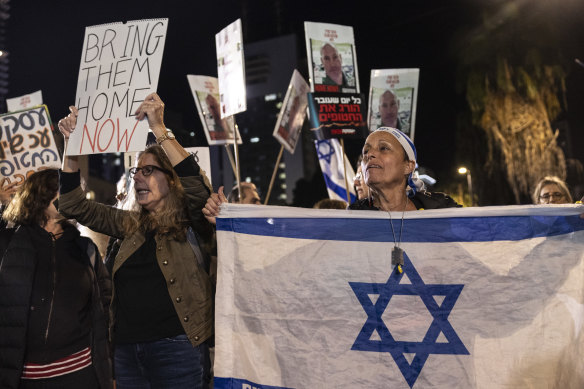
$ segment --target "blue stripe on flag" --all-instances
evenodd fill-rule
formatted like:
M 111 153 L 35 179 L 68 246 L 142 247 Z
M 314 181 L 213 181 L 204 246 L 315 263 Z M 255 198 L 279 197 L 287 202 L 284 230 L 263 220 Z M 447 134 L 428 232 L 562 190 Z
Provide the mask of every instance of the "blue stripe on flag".
M 340 197 L 341 199 L 346 200 L 347 190 L 347 189 L 337 184 L 325 173 L 323 173 L 324 178 L 325 180 L 326 186 Z M 352 203 L 356 200 L 356 196 L 354 194 L 350 193 L 350 203 Z
M 216 389 L 287 389 L 286 387 L 274 386 L 270 386 L 258 384 L 247 380 L 241 379 L 232 378 L 214 377 L 213 387 Z
M 404 219 L 402 242 L 459 242 L 512 241 L 541 237 L 560 235 L 584 230 L 584 220 L 577 215 L 570 216 L 509 216 L 456 218 Z M 331 218 L 322 219 L 308 218 L 217 218 L 217 230 L 256 235 L 307 239 L 372 242 L 394 242 L 389 219 Z M 399 229 L 401 221 L 394 221 L 394 229 Z

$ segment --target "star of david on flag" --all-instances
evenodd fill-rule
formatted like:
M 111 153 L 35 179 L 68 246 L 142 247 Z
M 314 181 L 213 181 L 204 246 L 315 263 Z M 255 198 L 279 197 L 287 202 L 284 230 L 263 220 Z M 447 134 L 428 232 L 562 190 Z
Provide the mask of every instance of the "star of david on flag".
M 217 223 L 218 258 L 215 327 L 215 389 L 350 388 L 584 388 L 584 226 L 583 205 L 513 206 L 425 210 L 404 213 L 401 247 L 404 251 L 402 274 L 395 272 L 390 252 L 395 243 L 389 226 L 390 218 L 386 212 L 312 209 L 234 204 L 223 204 Z M 330 150 L 323 147 L 320 154 L 327 155 Z
M 352 349 L 362 351 L 387 352 L 391 355 L 410 387 L 414 384 L 430 354 L 456 354 L 469 355 L 468 351 L 448 321 L 448 317 L 462 290 L 464 285 L 428 285 L 424 283 L 408 256 L 404 252 L 404 259 L 403 274 L 393 270 L 388 280 L 385 284 L 375 283 L 350 282 L 351 287 L 368 316 L 367 320 L 353 345 Z M 413 296 L 419 296 L 434 319 L 424 337 L 421 341 L 417 342 L 400 341 L 394 338 L 381 317 L 385 311 L 392 297 L 400 295 Z M 405 353 L 414 353 L 415 355 L 411 364 L 405 358 Z M 441 333 L 446 337 L 448 343 L 438 343 L 437 339 Z M 411 284 L 400 284 L 405 275 L 410 279 Z M 444 296 L 442 303 L 438 304 L 433 296 Z M 372 336 L 376 330 L 381 340 L 373 340 Z M 371 300 L 370 295 L 378 295 L 375 303 Z

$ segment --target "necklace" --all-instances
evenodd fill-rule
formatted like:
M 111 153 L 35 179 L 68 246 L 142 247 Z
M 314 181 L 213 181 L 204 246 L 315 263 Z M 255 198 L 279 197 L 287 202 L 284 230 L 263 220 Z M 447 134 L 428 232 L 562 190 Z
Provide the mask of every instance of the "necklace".
M 391 214 L 391 211 L 387 211 L 390 217 L 390 223 L 393 236 L 394 243 L 394 247 L 391 254 L 392 261 L 392 265 L 395 265 L 398 272 L 401 273 L 403 272 L 402 267 L 404 264 L 404 258 L 403 260 L 404 251 L 399 247 L 401 243 L 403 228 L 405 211 L 407 207 L 409 200 L 406 195 L 406 201 L 402 213 L 401 223 L 399 237 L 399 242 L 396 238 L 393 222 Z

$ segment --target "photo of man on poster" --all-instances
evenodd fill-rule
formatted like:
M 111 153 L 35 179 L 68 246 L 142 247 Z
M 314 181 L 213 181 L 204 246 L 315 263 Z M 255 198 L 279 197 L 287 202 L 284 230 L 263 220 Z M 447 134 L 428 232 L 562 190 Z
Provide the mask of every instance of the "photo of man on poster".
M 396 95 L 397 94 L 387 88 L 381 95 L 379 99 L 379 114 L 381 118 L 381 125 L 386 127 L 390 127 L 402 130 L 403 126 L 400 119 L 398 114 L 400 106 L 400 102 Z
M 322 82 L 325 85 L 337 85 L 343 87 L 349 87 L 347 76 L 343 71 L 342 66 L 342 57 L 335 46 L 327 42 L 321 47 L 320 52 L 321 56 L 320 58 L 326 75 Z

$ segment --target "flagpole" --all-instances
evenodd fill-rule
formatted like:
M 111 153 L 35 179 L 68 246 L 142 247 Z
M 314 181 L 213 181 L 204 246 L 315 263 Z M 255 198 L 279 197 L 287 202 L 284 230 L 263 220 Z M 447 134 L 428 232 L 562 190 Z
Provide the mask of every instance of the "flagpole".
M 263 205 L 267 205 L 272 189 L 275 178 L 280 161 L 284 150 L 284 146 L 282 144 L 279 152 L 275 166 L 273 172 L 269 186 L 266 197 Z
M 234 176 L 236 175 L 236 169 L 234 160 L 233 153 L 232 153 L 228 143 L 227 143 L 224 145 L 230 162 Z
M 345 156 L 344 139 L 340 137 L 340 141 L 342 150 L 342 160 L 344 173 L 345 187 L 346 189 L 347 203 L 350 204 L 350 193 L 348 183 L 347 172 L 345 160 Z
M 235 125 L 234 138 L 234 145 L 235 167 L 235 172 L 237 184 L 238 192 L 238 204 L 241 200 L 241 195 L 242 189 L 240 185 L 240 164 L 239 157 L 237 139 L 238 141 L 238 127 L 236 123 Z

